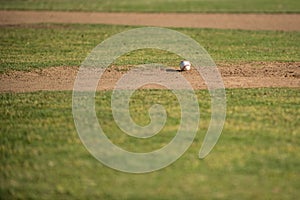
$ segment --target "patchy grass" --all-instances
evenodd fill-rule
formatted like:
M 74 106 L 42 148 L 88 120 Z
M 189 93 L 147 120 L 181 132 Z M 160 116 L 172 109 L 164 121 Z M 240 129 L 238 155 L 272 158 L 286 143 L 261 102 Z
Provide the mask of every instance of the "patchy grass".
M 84 59 L 93 48 L 104 40 L 117 33 L 134 28 L 126 26 L 94 25 L 72 25 L 50 24 L 38 24 L 40 25 L 2 27 L 0 34 L 0 72 L 4 72 L 8 70 L 29 70 L 33 68 L 40 68 L 52 66 L 79 66 Z M 188 35 L 194 39 L 205 48 L 216 62 L 266 61 L 300 61 L 300 48 L 298 44 L 300 43 L 300 32 L 258 31 L 226 30 L 204 29 L 186 29 L 181 28 L 173 29 Z M 162 64 L 177 66 L 181 58 L 171 53 L 150 49 L 146 50 L 141 50 L 129 53 L 116 60 L 115 65 L 129 65 L 153 63 L 164 63 Z
M 195 12 L 230 13 L 300 13 L 300 3 L 296 0 L 246 0 L 242 1 L 238 0 L 163 0 L 165 1 L 157 0 L 149 0 L 145 1 L 133 0 L 88 0 L 84 1 L 74 0 L 66 0 L 62 1 L 58 0 L 0 0 L 0 9 L 36 10 L 51 10 L 74 11 L 90 11 L 113 12 Z
M 178 160 L 170 166 L 152 173 L 136 175 L 123 173 L 107 168 L 91 156 L 83 146 L 76 132 L 72 115 L 71 101 L 72 92 L 4 93 L 0 94 L 0 141 L 1 163 L 0 178 L 1 182 L 0 189 L 1 198 L 10 199 L 129 199 L 233 199 L 295 199 L 299 198 L 300 177 L 299 172 L 300 160 L 298 154 L 300 150 L 300 138 L 299 134 L 300 120 L 300 104 L 299 89 L 274 89 L 233 89 L 227 90 L 227 117 L 221 138 L 209 156 L 203 160 L 198 160 L 198 152 L 207 129 L 210 116 L 210 99 L 207 91 L 196 91 L 201 112 L 201 120 L 197 136 L 188 151 Z M 110 98 L 111 92 L 98 92 L 96 98 L 96 111 L 102 127 L 113 142 L 132 151 L 147 151 L 159 148 L 173 137 L 175 129 L 178 125 L 180 113 L 175 97 L 171 92 L 164 90 L 142 90 L 134 93 L 131 103 L 132 118 L 141 124 L 146 124 L 148 120 L 147 108 L 155 103 L 162 103 L 169 114 L 164 130 L 152 139 L 133 139 L 125 135 L 117 127 L 113 120 L 110 108 Z

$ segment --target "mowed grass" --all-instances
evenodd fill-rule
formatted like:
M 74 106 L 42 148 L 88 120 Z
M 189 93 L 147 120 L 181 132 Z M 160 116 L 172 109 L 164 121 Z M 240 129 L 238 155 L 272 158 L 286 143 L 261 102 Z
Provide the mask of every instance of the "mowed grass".
M 182 157 L 170 166 L 152 173 L 135 175 L 119 172 L 106 167 L 91 156 L 82 144 L 76 132 L 72 114 L 72 92 L 52 92 L 12 93 L 0 94 L 0 134 L 1 168 L 0 172 L 1 188 L 0 193 L 1 199 L 182 199 L 298 199 L 300 195 L 299 153 L 300 149 L 300 102 L 299 89 L 227 89 L 227 117 L 223 132 L 217 144 L 209 156 L 202 160 L 198 160 L 198 153 L 208 126 L 210 115 L 210 98 L 207 91 L 197 91 L 201 113 L 201 120 L 198 133 L 192 145 Z M 106 133 L 115 144 L 132 151 L 143 152 L 159 148 L 171 139 L 180 115 L 180 109 L 175 97 L 169 90 L 141 90 L 135 92 L 132 98 L 131 107 L 133 119 L 142 124 L 148 121 L 147 109 L 155 103 L 161 103 L 167 111 L 168 119 L 165 128 L 152 139 L 134 139 L 126 135 L 119 130 L 113 120 L 110 108 L 110 98 L 111 92 L 98 92 L 96 98 L 96 109 L 99 121 Z
M 1 27 L 0 36 L 0 72 L 4 72 L 8 70 L 29 70 L 35 68 L 42 68 L 52 66 L 79 66 L 93 48 L 104 40 L 115 34 L 131 29 L 136 27 L 103 25 L 73 25 L 51 24 L 40 24 L 36 25 L 30 25 Z M 216 62 L 279 61 L 300 61 L 300 32 L 259 31 L 226 30 L 177 28 L 179 29 L 174 29 L 191 37 L 204 47 Z M 172 66 L 177 66 L 181 58 L 174 54 L 157 50 L 149 49 L 132 52 L 121 57 L 113 64 L 118 65 L 128 65 L 152 63 L 163 63 Z
M 227 118 L 221 138 L 209 156 L 203 160 L 198 160 L 198 153 L 208 126 L 210 115 L 210 99 L 207 91 L 196 91 L 201 112 L 201 121 L 197 135 L 192 145 L 182 157 L 170 166 L 152 173 L 135 175 L 115 171 L 105 166 L 92 157 L 81 142 L 75 128 L 72 113 L 72 92 L 0 93 L 0 149 L 1 153 L 0 176 L 0 199 L 298 199 L 300 195 L 299 153 L 300 147 L 299 129 L 300 125 L 300 102 L 299 89 L 269 89 L 227 89 Z M 78 66 L 95 46 L 112 35 L 135 27 L 123 26 L 89 25 L 37 24 L 39 25 L 2 26 L 0 33 L 0 73 L 12 70 L 28 70 L 53 66 Z M 256 31 L 198 29 L 175 29 L 190 36 L 206 48 L 214 60 L 218 62 L 283 61 L 289 62 L 300 61 L 299 46 L 300 32 Z M 182 12 L 299 12 L 299 1 L 243 1 L 183 1 L 84 1 L 0 1 L 0 9 L 69 10 L 91 11 Z M 135 93 L 130 104 L 132 117 L 138 123 L 145 126 L 149 121 L 147 109 L 157 101 L 167 109 L 168 119 L 163 131 L 151 139 L 135 139 L 124 134 L 114 122 L 110 108 L 111 92 L 98 92 L 96 99 L 96 109 L 99 122 L 109 138 L 117 145 L 134 152 L 146 152 L 161 148 L 174 137 L 180 118 L 180 109 L 175 97 L 169 90 L 142 90 Z M 130 53 L 119 58 L 114 64 L 119 65 L 132 65 L 156 62 L 178 67 L 178 56 L 170 53 L 149 49 Z
M 114 12 L 218 12 L 241 13 L 262 13 L 260 12 L 269 13 L 296 13 L 300 12 L 300 2 L 296 0 L 247 0 L 242 1 L 238 0 L 149 0 L 145 1 L 133 0 L 88 0 L 84 1 L 76 0 L 63 0 L 65 1 L 57 0 L 0 0 L 0 9 L 38 10 L 51 10 L 74 11 L 91 11 Z

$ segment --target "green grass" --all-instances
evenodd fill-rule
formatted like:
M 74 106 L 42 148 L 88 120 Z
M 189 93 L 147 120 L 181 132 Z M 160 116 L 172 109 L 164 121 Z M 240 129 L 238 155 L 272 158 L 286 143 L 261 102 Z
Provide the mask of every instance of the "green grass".
M 198 153 L 208 126 L 210 115 L 210 99 L 207 91 L 196 91 L 199 101 L 201 116 L 198 133 L 192 145 L 182 157 L 170 166 L 155 172 L 137 175 L 122 173 L 106 167 L 91 156 L 82 144 L 76 131 L 72 115 L 72 92 L 0 93 L 0 199 L 281 199 L 299 199 L 300 195 L 299 153 L 300 149 L 300 102 L 299 89 L 276 88 L 262 89 L 227 89 L 227 119 L 220 139 L 210 155 L 203 160 L 198 160 Z M 0 73 L 12 70 L 27 70 L 57 66 L 79 66 L 91 50 L 102 41 L 117 33 L 134 28 L 127 26 L 91 25 L 35 24 L 37 25 L 2 26 L 0 33 Z M 111 11 L 124 12 L 235 12 L 300 13 L 299 0 L 266 0 L 240 1 L 236 0 L 168 1 L 151 0 L 147 1 L 98 1 L 94 0 L 80 1 L 49 1 L 41 0 L 7 1 L 0 0 L 0 9 L 39 10 Z M 201 44 L 216 62 L 280 61 L 287 62 L 300 61 L 300 32 L 222 30 L 177 28 L 177 30 L 190 36 Z M 124 134 L 113 121 L 110 105 L 110 92 L 97 92 L 96 103 L 97 115 L 103 129 L 114 143 L 130 151 L 145 152 L 160 148 L 170 141 L 178 127 L 180 109 L 174 95 L 167 90 L 142 90 L 135 93 L 131 101 L 132 118 L 138 123 L 145 126 L 149 121 L 147 110 L 154 102 L 163 104 L 168 114 L 168 120 L 162 132 L 149 139 L 135 139 Z M 119 65 L 133 65 L 157 62 L 177 66 L 179 57 L 170 53 L 149 49 L 132 52 L 119 58 L 114 64 Z
M 238 0 L 163 0 L 149 0 L 145 1 L 133 0 L 88 0 L 84 1 L 76 0 L 63 0 L 65 1 L 57 0 L 0 0 L 0 9 L 38 10 L 52 10 L 75 11 L 93 11 L 116 12 L 214 12 L 245 13 L 259 13 L 263 12 L 268 13 L 296 13 L 300 12 L 300 3 L 296 0 L 246 0 L 242 1 Z
M 96 25 L 73 25 L 51 24 L 39 24 L 37 25 L 1 27 L 0 38 L 0 72 L 4 72 L 11 69 L 16 70 L 28 70 L 34 68 L 40 68 L 52 66 L 79 66 L 84 59 L 95 46 L 104 40 L 117 33 L 134 28 L 126 26 Z M 258 31 L 226 30 L 180 28 L 174 29 L 190 36 L 205 48 L 216 62 L 273 61 L 300 61 L 300 32 Z M 152 50 L 143 50 L 132 52 L 116 60 L 115 65 L 129 65 L 151 63 L 155 62 L 162 63 L 173 66 L 177 66 L 180 59 L 179 57 L 170 53 Z
M 123 173 L 105 167 L 90 155 L 82 144 L 76 132 L 72 115 L 71 104 L 72 92 L 0 93 L 0 150 L 1 154 L 0 175 L 1 184 L 0 191 L 1 199 L 158 199 L 298 199 L 300 195 L 299 153 L 300 149 L 300 102 L 299 89 L 278 89 L 233 89 L 227 90 L 227 117 L 224 129 L 220 139 L 210 155 L 205 160 L 199 160 L 197 155 L 207 128 L 210 117 L 210 99 L 207 91 L 197 91 L 201 112 L 201 120 L 197 136 L 192 145 L 182 157 L 170 166 L 152 173 L 136 175 Z M 167 123 L 163 131 L 152 139 L 133 139 L 125 135 L 118 129 L 113 121 L 110 109 L 110 98 L 111 92 L 98 92 L 96 99 L 96 109 L 100 123 L 113 142 L 132 151 L 149 151 L 160 147 L 172 138 L 180 114 L 178 105 L 172 93 L 164 90 L 143 90 L 135 93 L 132 99 L 131 109 L 133 117 L 138 123 L 147 122 L 147 108 L 156 101 L 164 105 L 169 115 Z M 169 99 L 174 100 L 170 106 Z

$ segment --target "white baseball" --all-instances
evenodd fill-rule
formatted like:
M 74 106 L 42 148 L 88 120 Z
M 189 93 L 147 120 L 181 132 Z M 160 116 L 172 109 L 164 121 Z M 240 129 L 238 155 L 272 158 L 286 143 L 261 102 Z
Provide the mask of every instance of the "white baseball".
M 188 61 L 184 60 L 180 62 L 180 69 L 182 70 L 186 70 L 187 71 L 191 69 L 191 63 Z

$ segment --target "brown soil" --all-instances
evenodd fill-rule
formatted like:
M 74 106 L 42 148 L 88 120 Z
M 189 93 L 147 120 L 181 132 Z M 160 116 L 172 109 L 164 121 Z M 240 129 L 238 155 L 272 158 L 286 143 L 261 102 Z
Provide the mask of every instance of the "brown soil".
M 273 62 L 253 62 L 251 63 L 227 64 L 220 64 L 218 68 L 221 74 L 226 88 L 246 88 L 269 87 L 291 87 L 300 88 L 300 62 L 287 63 Z M 61 90 L 72 90 L 78 69 L 78 67 L 51 67 L 51 68 L 36 70 L 28 72 L 16 71 L 11 71 L 4 74 L 0 74 L 0 92 L 26 92 L 46 90 L 56 91 Z M 113 66 L 105 71 L 98 85 L 98 90 L 109 90 L 113 89 L 117 81 L 125 74 L 128 67 L 117 67 Z M 194 89 L 205 89 L 206 85 L 196 70 L 180 72 L 175 68 L 170 67 L 168 71 L 176 76 L 176 74 L 180 73 L 184 75 L 186 79 L 190 82 Z M 158 85 L 148 85 L 147 88 L 160 88 Z
M 163 13 L 97 13 L 75 12 L 26 11 L 0 11 L 0 26 L 19 24 L 48 23 L 74 23 L 95 24 L 99 23 L 104 24 L 137 25 L 148 26 L 181 27 L 213 28 L 228 29 L 267 30 L 300 31 L 300 14 L 193 14 Z M 220 64 L 219 67 L 226 88 L 244 88 L 267 87 L 300 87 L 300 62 L 285 63 L 275 62 L 253 62 L 251 63 L 225 64 Z M 45 90 L 72 90 L 78 67 L 53 67 L 45 69 L 30 71 L 31 72 L 11 71 L 0 75 L 0 92 L 25 92 Z M 126 72 L 125 67 L 112 67 L 105 72 L 99 84 L 98 90 L 112 90 L 115 84 Z M 203 89 L 207 87 L 195 69 L 187 72 L 179 72 L 174 68 L 170 68 L 169 72 L 175 74 L 182 73 L 195 89 Z M 147 85 L 148 88 L 157 88 L 157 85 Z
M 207 28 L 233 29 L 260 30 L 272 30 L 295 31 L 300 31 L 300 14 L 208 14 L 186 13 L 117 13 L 73 12 L 36 11 L 0 11 L 0 25 L 26 24 L 39 23 L 72 23 L 95 24 L 135 25 L 144 26 L 175 27 Z

